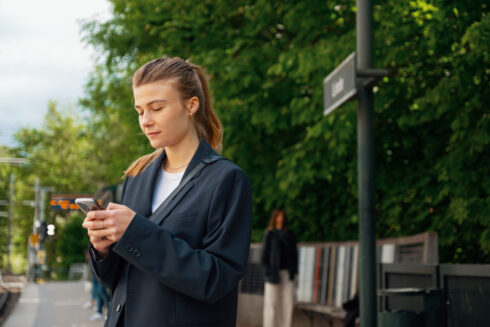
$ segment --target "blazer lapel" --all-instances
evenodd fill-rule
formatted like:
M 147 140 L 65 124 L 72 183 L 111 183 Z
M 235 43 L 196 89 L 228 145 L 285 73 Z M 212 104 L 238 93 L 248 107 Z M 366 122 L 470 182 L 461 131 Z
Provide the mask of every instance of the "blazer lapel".
M 194 185 L 194 182 L 190 181 L 189 181 L 172 200 L 164 209 L 162 213 L 156 217 L 152 217 L 151 220 L 158 225 L 162 223 L 165 218 L 167 218 L 167 217 L 172 210 L 181 200 L 190 190 Z
M 161 224 L 166 217 L 170 214 L 172 210 L 182 199 L 190 190 L 194 185 L 193 180 L 200 175 L 201 172 L 198 172 L 180 191 L 168 204 L 164 209 L 162 213 L 157 216 L 151 218 L 151 220 L 157 224 Z M 185 179 L 188 174 L 209 154 L 214 152 L 210 145 L 206 141 L 202 140 L 199 145 L 194 155 L 185 171 L 181 181 Z M 150 202 L 150 210 L 151 208 L 151 200 Z

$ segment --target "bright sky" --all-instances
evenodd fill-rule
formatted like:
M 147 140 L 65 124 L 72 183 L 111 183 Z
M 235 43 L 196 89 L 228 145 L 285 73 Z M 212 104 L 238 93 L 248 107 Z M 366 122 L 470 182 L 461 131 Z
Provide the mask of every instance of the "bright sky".
M 48 101 L 52 99 L 58 102 L 61 106 L 76 105 L 79 97 L 83 95 L 83 88 L 95 63 L 94 49 L 82 45 L 79 20 L 95 17 L 100 17 L 104 20 L 110 17 L 108 0 L 0 0 L 0 145 L 15 145 L 12 136 L 19 127 L 39 127 L 47 110 Z

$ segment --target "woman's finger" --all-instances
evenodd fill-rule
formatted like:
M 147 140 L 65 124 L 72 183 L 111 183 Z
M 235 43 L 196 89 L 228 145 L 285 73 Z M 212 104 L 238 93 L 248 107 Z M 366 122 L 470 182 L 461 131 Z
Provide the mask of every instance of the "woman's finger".
M 109 239 L 108 238 L 104 239 L 95 237 L 92 237 L 91 236 L 90 241 L 92 245 L 98 252 L 103 253 L 107 253 L 107 251 L 109 247 L 113 242 Z
M 114 214 L 114 210 L 98 210 L 94 211 L 89 211 L 87 214 L 87 219 L 91 220 L 100 219 L 106 219 L 113 216 Z
M 110 233 L 109 232 L 107 229 L 89 229 L 88 235 L 89 234 L 90 237 L 102 238 L 100 237 L 104 236 L 109 236 Z
M 112 244 L 114 242 L 113 237 L 111 234 L 99 234 L 95 235 L 89 235 L 90 242 L 95 245 L 97 244 L 99 247 L 100 245 L 104 246 Z
M 83 223 L 82 226 L 83 227 L 87 229 L 93 230 L 104 229 L 112 226 L 112 222 L 108 220 L 94 220 L 92 221 L 88 221 Z
M 117 228 L 104 228 L 106 229 L 93 230 L 89 230 L 89 232 L 88 233 L 90 237 L 95 237 L 101 239 L 99 238 L 105 237 L 113 242 L 116 242 L 120 237 L 118 238 Z

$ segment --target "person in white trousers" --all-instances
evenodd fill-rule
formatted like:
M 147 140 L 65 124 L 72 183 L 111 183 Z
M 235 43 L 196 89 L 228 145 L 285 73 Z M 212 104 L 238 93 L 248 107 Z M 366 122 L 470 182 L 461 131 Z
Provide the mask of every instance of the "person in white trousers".
M 286 215 L 282 209 L 275 209 L 272 213 L 264 240 L 261 262 L 265 280 L 264 299 L 263 327 L 287 327 L 291 326 L 294 303 L 294 278 L 297 273 L 297 249 L 296 240 L 294 234 L 288 227 Z

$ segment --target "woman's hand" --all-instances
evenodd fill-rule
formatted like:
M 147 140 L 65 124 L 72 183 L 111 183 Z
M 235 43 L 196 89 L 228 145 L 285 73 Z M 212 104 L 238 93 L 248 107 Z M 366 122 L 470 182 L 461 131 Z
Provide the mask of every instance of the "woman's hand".
M 87 228 L 90 241 L 93 246 L 101 256 L 105 256 L 109 253 L 110 245 L 120 240 L 136 213 L 126 206 L 113 203 L 110 203 L 106 210 L 89 211 L 82 225 L 86 229 Z

